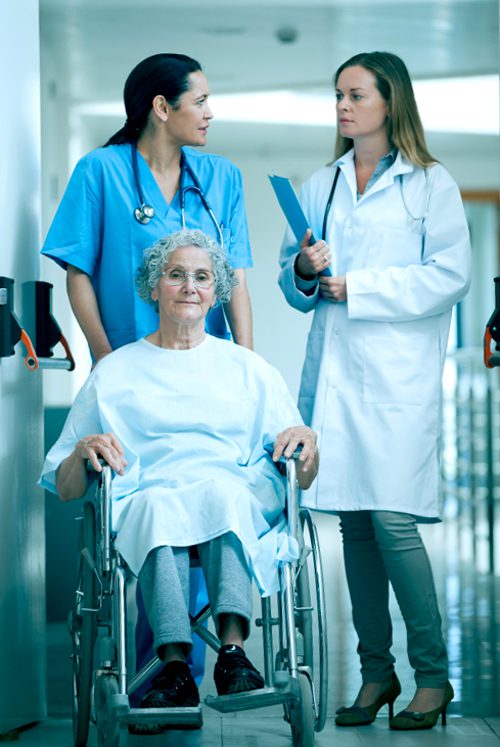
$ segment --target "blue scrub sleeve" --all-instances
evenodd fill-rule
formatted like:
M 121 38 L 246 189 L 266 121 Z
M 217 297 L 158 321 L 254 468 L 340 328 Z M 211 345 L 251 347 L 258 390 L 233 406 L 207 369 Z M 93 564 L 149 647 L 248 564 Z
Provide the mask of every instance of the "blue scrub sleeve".
M 84 158 L 79 161 L 74 170 L 49 230 L 41 253 L 53 259 L 64 269 L 70 264 L 93 277 L 100 250 L 102 229 L 103 200 L 100 174 L 94 172 L 95 166 L 88 159 Z
M 243 191 L 242 178 L 239 170 L 234 166 L 232 176 L 232 194 L 234 195 L 231 206 L 230 223 L 230 233 L 229 246 L 226 247 L 229 261 L 233 269 L 242 269 L 252 267 L 253 263 L 251 253 L 249 235 Z

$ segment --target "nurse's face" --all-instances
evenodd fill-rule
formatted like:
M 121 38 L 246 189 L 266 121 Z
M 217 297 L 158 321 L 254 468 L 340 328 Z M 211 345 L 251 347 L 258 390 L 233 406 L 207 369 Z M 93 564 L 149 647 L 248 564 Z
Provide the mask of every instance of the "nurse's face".
M 370 138 L 387 137 L 387 127 L 388 105 L 378 90 L 375 77 L 371 71 L 357 65 L 343 70 L 338 78 L 336 86 L 336 104 L 338 130 L 341 136 L 352 139 L 353 141 Z
M 158 301 L 160 319 L 164 324 L 177 326 L 182 325 L 193 326 L 204 325 L 204 320 L 208 312 L 215 302 L 215 293 L 211 260 L 205 251 L 197 247 L 190 246 L 177 249 L 171 255 L 156 288 L 152 291 L 151 296 L 154 301 Z M 188 275 L 183 273 L 192 273 Z
M 177 145 L 202 146 L 206 144 L 207 132 L 209 123 L 213 116 L 208 104 L 209 89 L 207 79 L 200 70 L 190 74 L 188 78 L 189 88 L 180 98 L 176 109 L 168 106 L 168 117 L 166 123 L 166 129 L 172 141 Z

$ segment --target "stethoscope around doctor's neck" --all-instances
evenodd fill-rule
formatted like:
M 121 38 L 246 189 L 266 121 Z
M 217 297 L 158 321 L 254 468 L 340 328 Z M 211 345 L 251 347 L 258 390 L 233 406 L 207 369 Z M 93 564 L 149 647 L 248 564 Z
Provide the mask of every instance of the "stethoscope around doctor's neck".
M 183 152 L 181 150 L 181 156 L 179 188 L 179 196 L 182 228 L 186 229 L 185 212 L 185 200 L 186 192 L 192 191 L 197 193 L 205 209 L 209 215 L 217 231 L 220 245 L 223 249 L 224 243 L 222 229 L 206 196 L 196 175 L 187 160 Z M 135 184 L 140 204 L 134 211 L 134 218 L 142 225 L 147 225 L 155 215 L 155 211 L 153 207 L 146 202 L 140 179 L 137 152 L 137 146 L 134 142 L 132 145 L 132 162 Z M 193 183 L 185 186 L 184 183 L 186 173 L 188 174 Z
M 427 169 L 424 169 L 425 184 L 426 192 L 426 203 L 423 215 L 417 216 L 410 211 L 406 201 L 403 188 L 403 175 L 399 173 L 399 183 L 401 195 L 404 207 L 408 216 L 414 221 L 424 221 L 428 212 L 430 197 L 430 192 L 428 182 L 428 174 Z M 327 202 L 324 214 L 321 237 L 322 241 L 326 241 L 326 235 L 328 219 L 331 207 L 340 172 L 340 168 L 337 166 Z

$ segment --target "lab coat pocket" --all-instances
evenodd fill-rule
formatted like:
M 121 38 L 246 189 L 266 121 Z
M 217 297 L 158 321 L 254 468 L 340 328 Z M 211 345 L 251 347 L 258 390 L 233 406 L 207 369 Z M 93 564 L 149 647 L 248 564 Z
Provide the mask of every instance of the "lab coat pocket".
M 413 264 L 421 264 L 423 242 L 421 231 L 412 231 L 377 225 L 372 228 L 367 261 L 367 267 L 381 269 L 393 266 L 405 266 Z
M 439 392 L 440 380 L 439 346 L 433 336 L 406 335 L 402 331 L 384 335 L 371 335 L 365 339 L 363 354 L 363 402 L 384 405 L 401 405 L 424 406 L 435 402 Z

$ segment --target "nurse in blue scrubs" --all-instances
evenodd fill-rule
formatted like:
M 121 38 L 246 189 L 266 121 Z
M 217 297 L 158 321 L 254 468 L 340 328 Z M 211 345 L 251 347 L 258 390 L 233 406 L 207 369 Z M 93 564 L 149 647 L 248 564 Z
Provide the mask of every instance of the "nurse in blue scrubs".
M 143 251 L 158 239 L 184 227 L 200 229 L 222 244 L 239 282 L 229 303 L 212 309 L 207 319 L 207 331 L 219 337 L 232 338 L 239 344 L 252 348 L 252 314 L 244 272 L 252 263 L 240 172 L 231 162 L 220 156 L 199 152 L 195 148 L 205 145 L 212 114 L 208 103 L 209 91 L 208 82 L 198 62 L 182 54 L 158 54 L 141 61 L 129 75 L 124 88 L 124 101 L 127 118 L 125 124 L 106 144 L 83 157 L 75 168 L 46 238 L 42 253 L 58 262 L 67 272 L 67 289 L 73 311 L 86 337 L 95 363 L 116 348 L 152 333 L 159 325 L 155 310 L 139 298 L 134 289 L 135 272 L 142 261 Z M 150 644 L 150 633 L 139 596 L 139 618 L 136 643 L 139 663 L 143 661 Z M 203 651 L 194 654 L 194 674 L 203 672 Z M 203 600 L 204 592 L 200 589 L 197 604 Z
M 252 317 L 244 270 L 252 265 L 240 172 L 232 163 L 220 156 L 198 152 L 195 148 L 205 145 L 212 115 L 208 103 L 208 82 L 198 62 L 184 55 L 159 53 L 138 63 L 125 83 L 124 100 L 127 117 L 124 127 L 111 137 L 106 146 L 92 151 L 77 164 L 48 233 L 42 252 L 66 268 L 68 293 L 74 313 L 87 339 L 95 362 L 116 348 L 149 334 L 158 327 L 156 312 L 136 295 L 133 280 L 144 250 L 158 239 L 183 227 L 200 229 L 222 244 L 239 281 L 238 288 L 225 308 L 215 307 L 208 321 L 206 330 L 220 337 L 229 337 L 226 320 L 235 342 L 252 348 Z

